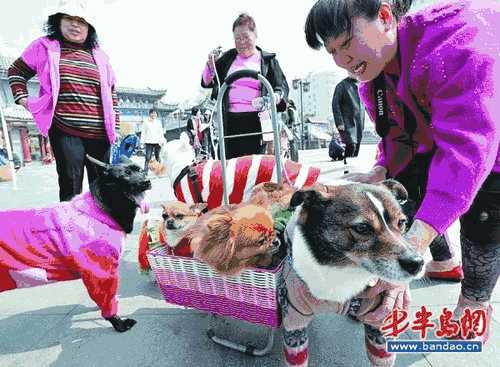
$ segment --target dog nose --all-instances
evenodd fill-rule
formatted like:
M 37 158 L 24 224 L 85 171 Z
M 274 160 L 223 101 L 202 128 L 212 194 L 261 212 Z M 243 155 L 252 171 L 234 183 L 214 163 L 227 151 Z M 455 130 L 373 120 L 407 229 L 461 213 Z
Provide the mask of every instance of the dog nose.
M 421 270 L 424 264 L 424 261 L 422 257 L 418 256 L 403 256 L 398 259 L 399 265 L 406 271 L 412 275 L 414 275 L 418 274 Z
M 174 229 L 174 220 L 172 219 L 167 219 L 166 221 L 166 225 L 167 229 Z

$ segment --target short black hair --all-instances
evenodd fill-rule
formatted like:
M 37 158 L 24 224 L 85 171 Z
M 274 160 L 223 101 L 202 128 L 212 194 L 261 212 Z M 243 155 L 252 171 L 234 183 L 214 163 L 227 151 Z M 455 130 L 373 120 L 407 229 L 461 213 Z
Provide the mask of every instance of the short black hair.
M 154 108 L 150 108 L 148 113 L 149 115 L 153 113 L 154 112 L 158 114 L 157 110 Z
M 233 33 L 235 29 L 235 28 L 239 26 L 247 26 L 249 30 L 255 33 L 256 33 L 256 24 L 254 18 L 247 13 L 241 13 L 233 23 L 232 28 Z
M 350 37 L 352 30 L 352 18 L 361 16 L 366 19 L 371 20 L 375 19 L 379 11 L 382 0 L 318 0 L 311 9 L 307 17 L 305 27 L 305 33 L 307 44 L 312 48 L 318 50 L 330 39 L 334 39 L 345 33 Z M 393 14 L 397 20 L 401 19 L 408 11 L 412 4 L 413 0 L 389 0 L 391 4 Z
M 61 13 L 57 13 L 49 16 L 44 28 L 47 34 L 48 38 L 52 40 L 56 39 L 61 42 L 65 40 L 64 36 L 62 34 L 60 25 L 62 18 L 67 14 Z M 87 38 L 84 43 L 84 47 L 89 50 L 91 50 L 98 47 L 98 39 L 96 31 L 94 27 L 90 24 L 88 24 L 88 33 Z
M 198 112 L 199 110 L 200 112 L 199 108 L 196 107 L 192 107 L 191 112 L 192 115 L 196 115 Z

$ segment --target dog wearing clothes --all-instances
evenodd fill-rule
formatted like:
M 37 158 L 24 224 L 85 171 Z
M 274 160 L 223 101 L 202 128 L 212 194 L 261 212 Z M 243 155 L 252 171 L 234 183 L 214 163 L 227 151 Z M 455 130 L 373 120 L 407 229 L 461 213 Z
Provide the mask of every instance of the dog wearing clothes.
M 396 198 L 403 201 L 407 198 L 407 193 L 403 186 L 393 180 L 388 180 L 379 185 L 352 183 L 328 187 L 328 193 L 320 193 L 316 191 L 297 191 L 292 197 L 290 207 L 297 207 L 287 226 L 286 237 L 291 244 L 292 262 L 284 267 L 285 283 L 280 290 L 280 300 L 283 316 L 284 355 L 288 365 L 304 367 L 308 365 L 308 346 L 307 327 L 317 313 L 333 313 L 354 315 L 365 324 L 365 342 L 368 357 L 373 366 L 393 366 L 396 355 L 386 352 L 384 335 L 376 328 L 381 326 L 369 322 L 371 313 L 383 302 L 383 294 L 371 297 L 363 290 L 381 280 L 406 284 L 424 273 L 424 260 L 402 237 L 407 221 Z
M 126 233 L 132 232 L 133 222 L 138 206 L 144 213 L 149 210 L 144 198 L 144 192 L 151 188 L 151 183 L 146 178 L 140 167 L 123 157 L 120 164 L 111 166 L 88 157 L 95 164 L 98 171 L 98 177 L 87 192 L 75 197 L 71 201 L 59 203 L 42 209 L 0 210 L 0 292 L 16 289 L 81 278 L 90 296 L 100 308 L 102 317 L 109 321 L 118 332 L 125 332 L 137 322 L 131 319 L 122 319 L 117 316 L 118 301 L 116 296 L 119 282 L 119 263 L 125 241 Z

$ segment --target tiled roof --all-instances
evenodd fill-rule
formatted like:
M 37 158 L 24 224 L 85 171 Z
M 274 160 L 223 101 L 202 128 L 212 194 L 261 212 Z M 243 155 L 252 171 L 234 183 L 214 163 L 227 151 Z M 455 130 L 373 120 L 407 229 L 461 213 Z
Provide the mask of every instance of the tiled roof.
M 16 58 L 11 56 L 7 56 L 0 54 L 0 77 L 5 78 L 7 78 L 7 71 L 10 66 L 15 60 Z M 38 78 L 35 76 L 34 78 L 30 79 L 29 83 L 38 83 Z
M 33 118 L 30 112 L 29 112 L 24 108 L 18 105 L 9 105 L 5 107 L 4 106 L 3 111 L 6 119 L 25 120 L 33 120 Z
M 1 54 L 0 55 L 0 70 L 7 70 L 14 61 L 16 59 L 13 57 L 5 56 Z
M 117 86 L 117 93 L 120 94 L 132 94 L 145 95 L 152 96 L 161 97 L 165 95 L 167 91 L 166 89 L 162 90 L 157 90 L 149 88 L 141 88 L 123 87 L 119 86 L 118 88 Z

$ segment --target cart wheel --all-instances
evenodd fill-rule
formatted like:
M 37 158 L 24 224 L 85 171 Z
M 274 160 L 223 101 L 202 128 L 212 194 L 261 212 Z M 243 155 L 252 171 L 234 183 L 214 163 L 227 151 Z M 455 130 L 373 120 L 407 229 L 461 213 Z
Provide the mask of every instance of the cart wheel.
M 245 345 L 226 339 L 218 337 L 215 333 L 211 327 L 206 332 L 209 339 L 210 339 L 215 343 L 223 346 L 240 352 L 248 355 L 256 357 L 260 357 L 268 354 L 272 350 L 274 342 L 274 328 L 265 328 L 268 330 L 267 335 L 267 342 L 264 348 L 258 349 L 254 346 L 250 344 Z M 217 317 L 214 314 L 211 321 Z

